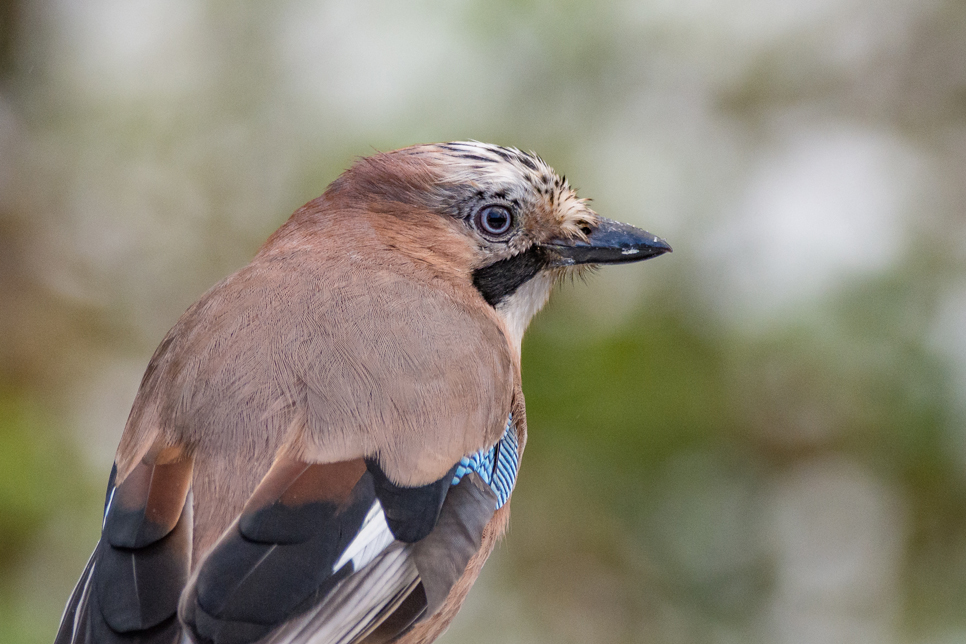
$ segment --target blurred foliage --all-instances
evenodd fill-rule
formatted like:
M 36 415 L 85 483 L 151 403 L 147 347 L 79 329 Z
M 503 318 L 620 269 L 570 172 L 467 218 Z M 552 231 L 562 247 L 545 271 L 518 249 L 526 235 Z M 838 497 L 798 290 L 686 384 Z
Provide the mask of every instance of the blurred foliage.
M 527 591 L 563 588 L 582 575 L 579 565 L 613 570 L 615 577 L 640 576 L 619 594 L 630 614 L 645 614 L 656 591 L 691 606 L 690 623 L 755 621 L 764 607 L 774 572 L 754 533 L 769 480 L 794 463 L 830 453 L 845 454 L 903 488 L 913 530 L 903 585 L 925 595 L 910 604 L 910 622 L 959 621 L 966 594 L 964 561 L 956 555 L 966 544 L 966 492 L 958 454 L 950 450 L 949 426 L 953 398 L 944 364 L 918 346 L 875 336 L 889 334 L 887 317 L 868 318 L 871 310 L 891 308 L 898 288 L 893 277 L 887 286 L 861 288 L 861 306 L 844 305 L 836 316 L 846 337 L 830 338 L 784 326 L 777 334 L 742 337 L 694 325 L 694 312 L 677 308 L 681 300 L 666 293 L 652 295 L 615 330 L 591 332 L 594 323 L 570 301 L 541 314 L 525 341 L 524 364 L 530 438 L 513 511 L 527 518 L 515 522 L 511 540 L 541 542 L 542 548 L 508 554 Z M 560 613 L 548 614 L 542 627 L 569 641 Z M 540 578 L 553 569 L 560 579 Z M 554 534 L 555 526 L 567 526 L 566 532 Z
M 68 489 L 61 474 L 64 470 L 63 465 L 69 454 L 69 447 L 56 441 L 47 428 L 50 420 L 39 417 L 36 409 L 20 397 L 8 393 L 0 399 L 0 439 L 5 448 L 0 453 L 0 543 L 5 544 L 0 554 L 0 566 L 9 567 L 22 555 L 26 545 L 36 536 L 51 513 L 65 501 L 62 497 Z
M 53 638 L 50 624 L 51 608 L 63 603 L 62 598 L 51 598 L 44 588 L 41 597 L 25 590 L 24 580 L 48 565 L 59 565 L 64 553 L 38 551 L 38 544 L 50 545 L 58 540 L 44 537 L 44 532 L 54 527 L 70 530 L 70 525 L 63 521 L 74 516 L 72 508 L 91 510 L 91 486 L 71 444 L 56 429 L 59 424 L 48 410 L 28 392 L 7 389 L 0 394 L 0 537 L 0 642 L 43 642 Z M 45 565 L 38 565 L 37 557 L 48 559 Z

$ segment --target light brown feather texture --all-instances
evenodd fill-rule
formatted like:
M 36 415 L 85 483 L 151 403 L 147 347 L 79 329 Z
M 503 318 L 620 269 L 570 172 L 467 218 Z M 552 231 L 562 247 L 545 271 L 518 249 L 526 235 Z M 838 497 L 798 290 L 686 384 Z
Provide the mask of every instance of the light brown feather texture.
M 494 444 L 502 434 L 508 412 L 512 410 L 522 455 L 526 440 L 526 418 L 520 380 L 519 337 L 538 305 L 517 321 L 487 305 L 472 284 L 473 270 L 551 239 L 581 237 L 597 216 L 539 157 L 483 144 L 450 144 L 442 146 L 421 146 L 361 159 L 321 196 L 297 211 L 266 243 L 250 264 L 211 289 L 183 315 L 158 348 L 147 369 L 117 454 L 118 484 L 140 463 L 193 462 L 194 536 L 193 570 L 261 484 L 264 494 L 280 492 L 268 472 L 273 466 L 282 474 L 299 463 L 354 462 L 352 476 L 362 472 L 361 457 L 377 457 L 384 472 L 398 485 L 422 485 L 439 479 L 463 456 Z M 486 242 L 468 224 L 466 213 L 454 217 L 454 203 L 483 186 L 518 197 L 526 214 L 519 233 L 502 246 Z M 416 625 L 399 642 L 425 644 L 439 636 L 453 619 L 509 520 L 508 503 L 486 524 L 479 547 L 437 612 Z M 325 484 L 326 491 L 294 486 L 285 494 L 309 499 L 336 493 L 338 485 Z
M 472 287 L 469 271 L 479 251 L 459 229 L 460 223 L 430 211 L 425 201 L 439 177 L 420 156 L 381 155 L 355 165 L 322 196 L 296 212 L 267 242 L 251 264 L 212 288 L 180 318 L 150 362 L 117 453 L 119 482 L 154 447 L 180 446 L 194 457 L 195 542 L 196 562 L 237 515 L 280 450 L 304 461 L 323 463 L 376 455 L 388 477 L 400 485 L 422 485 L 440 478 L 463 456 L 499 440 L 519 372 L 503 330 L 503 322 Z

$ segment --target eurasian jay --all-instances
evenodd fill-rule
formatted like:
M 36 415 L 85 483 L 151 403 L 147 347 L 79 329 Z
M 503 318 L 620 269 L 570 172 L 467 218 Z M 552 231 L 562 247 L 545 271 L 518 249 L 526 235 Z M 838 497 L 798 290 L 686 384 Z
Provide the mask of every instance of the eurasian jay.
M 672 250 L 662 239 L 640 229 L 600 217 L 542 160 L 534 154 L 473 141 L 410 147 L 361 159 L 271 235 L 251 263 L 209 290 L 175 323 L 148 364 L 120 442 L 108 486 L 101 537 L 67 605 L 55 643 L 326 643 L 429 642 L 445 631 L 508 522 L 510 496 L 527 436 L 520 366 L 522 335 L 558 280 L 588 265 L 641 261 Z

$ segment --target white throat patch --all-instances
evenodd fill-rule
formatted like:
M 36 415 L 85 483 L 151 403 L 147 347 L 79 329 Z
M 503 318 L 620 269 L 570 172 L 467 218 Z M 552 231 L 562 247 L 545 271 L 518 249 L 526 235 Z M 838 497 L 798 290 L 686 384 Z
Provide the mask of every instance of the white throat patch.
M 497 305 L 496 310 L 503 319 L 510 334 L 510 342 L 519 358 L 521 353 L 522 341 L 523 336 L 530 322 L 534 316 L 546 303 L 550 295 L 556 280 L 552 274 L 542 271 L 522 285 L 511 295 L 507 297 Z

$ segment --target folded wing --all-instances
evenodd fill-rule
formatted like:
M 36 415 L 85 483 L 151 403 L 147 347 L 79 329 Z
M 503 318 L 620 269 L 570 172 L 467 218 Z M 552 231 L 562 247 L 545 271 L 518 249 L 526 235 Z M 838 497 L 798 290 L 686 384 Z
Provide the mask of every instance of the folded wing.
M 481 544 L 484 528 L 510 492 L 517 467 L 516 430 L 509 423 L 503 439 L 495 447 L 460 461 L 434 483 L 416 487 L 394 484 L 374 460 L 364 459 L 326 464 L 309 464 L 290 457 L 279 457 L 239 517 L 214 547 L 188 585 L 181 604 L 181 617 L 197 641 L 218 644 L 239 644 L 261 641 L 277 644 L 299 644 L 307 642 L 372 643 L 391 641 L 439 609 Z

